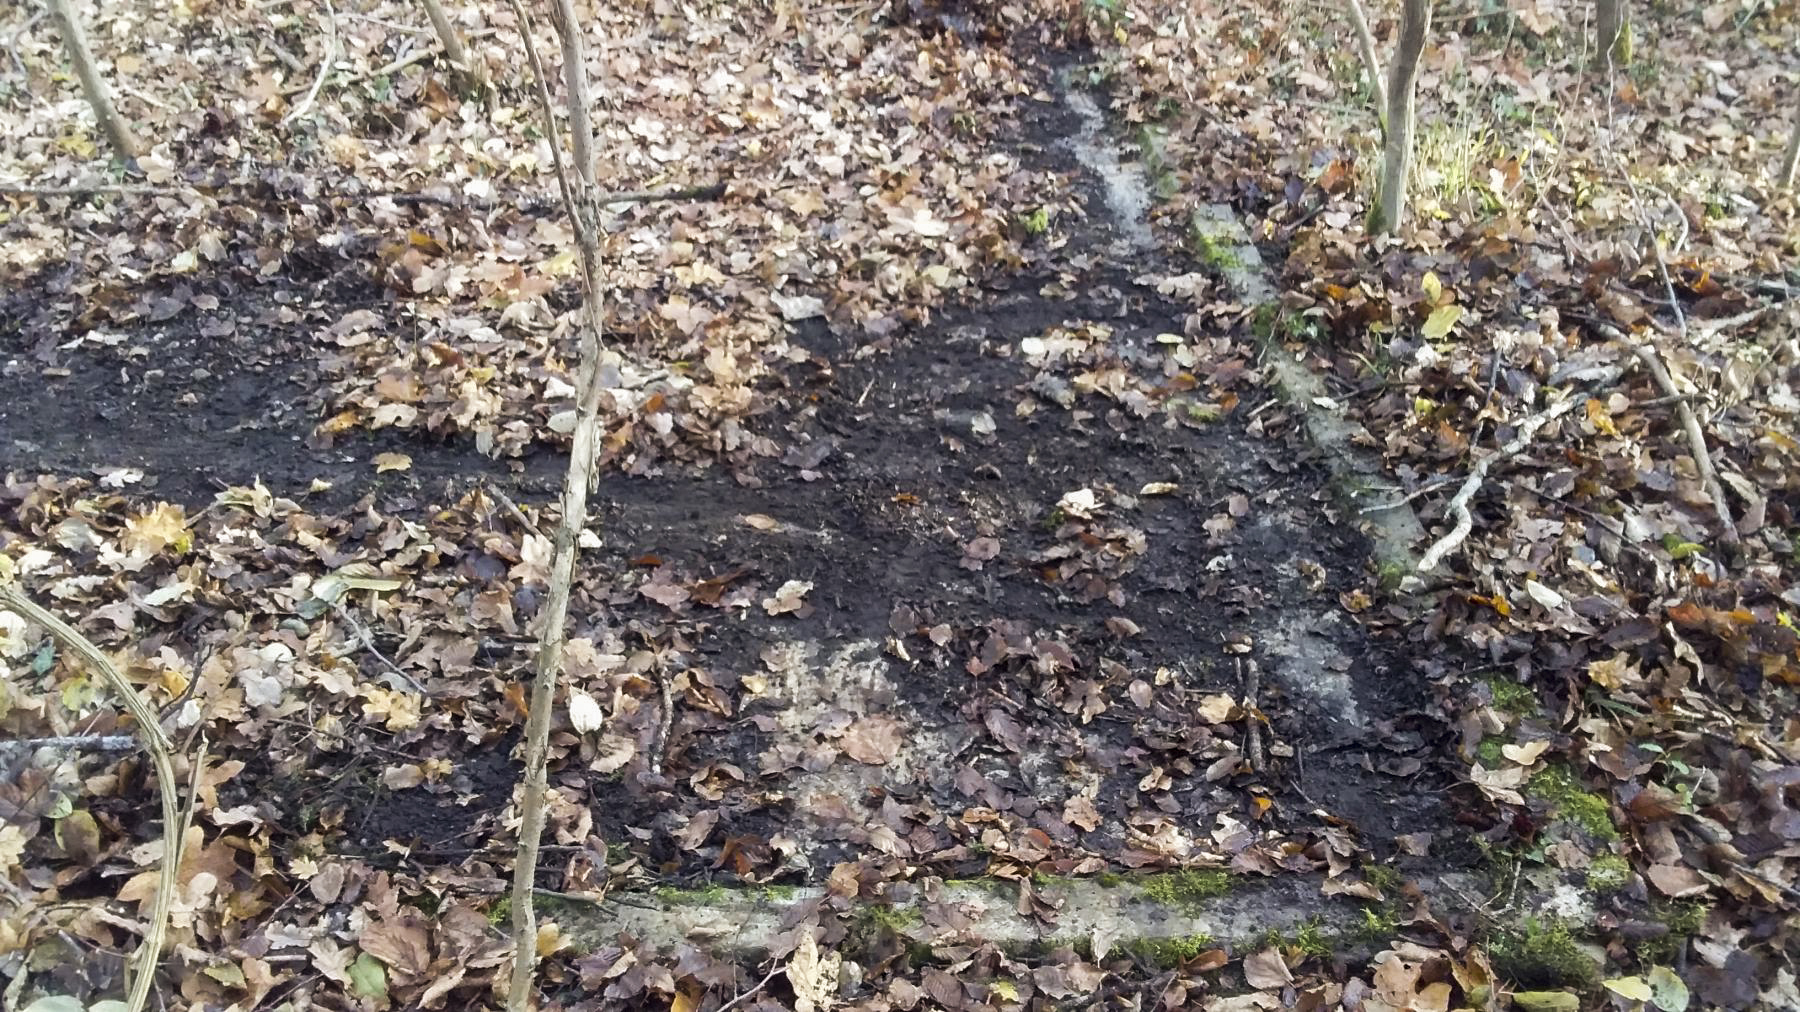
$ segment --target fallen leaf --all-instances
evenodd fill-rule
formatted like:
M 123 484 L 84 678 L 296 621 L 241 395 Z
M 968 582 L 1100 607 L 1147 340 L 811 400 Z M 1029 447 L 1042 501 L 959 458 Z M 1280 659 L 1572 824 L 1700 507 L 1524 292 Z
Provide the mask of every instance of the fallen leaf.
M 1252 987 L 1261 990 L 1273 990 L 1287 987 L 1293 983 L 1293 978 L 1278 948 L 1269 948 L 1246 957 L 1242 963 L 1246 982 Z
M 804 606 L 803 597 L 813 589 L 813 584 L 806 581 L 788 580 L 772 596 L 764 599 L 761 604 L 770 616 L 799 612 Z
M 585 734 L 600 730 L 606 721 L 599 702 L 585 690 L 571 688 L 569 692 L 568 705 L 571 724 L 577 733 Z
M 817 943 L 810 930 L 801 929 L 798 942 L 784 970 L 794 994 L 794 1012 L 826 1012 L 834 1006 L 842 957 L 836 952 L 820 953 Z
M 373 458 L 377 473 L 394 472 L 402 472 L 412 469 L 412 458 L 406 454 L 394 452 L 386 452 L 377 455 Z
M 1709 883 L 1697 872 L 1683 865 L 1655 864 L 1646 869 L 1645 875 L 1654 886 L 1665 895 L 1676 898 L 1691 896 L 1706 892 L 1709 888 Z
M 1501 751 L 1505 758 L 1522 766 L 1531 766 L 1549 747 L 1551 743 L 1547 740 L 1539 740 L 1520 745 L 1509 744 L 1501 746 Z
M 901 722 L 889 716 L 872 715 L 863 717 L 853 722 L 845 733 L 840 744 L 843 752 L 853 760 L 869 765 L 886 765 L 898 752 L 903 740 L 903 732 Z

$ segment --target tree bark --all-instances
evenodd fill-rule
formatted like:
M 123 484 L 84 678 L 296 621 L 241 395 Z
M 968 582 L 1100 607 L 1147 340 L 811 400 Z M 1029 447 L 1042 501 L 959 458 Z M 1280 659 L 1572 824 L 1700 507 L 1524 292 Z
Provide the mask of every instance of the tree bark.
M 1388 113 L 1386 93 L 1382 78 L 1382 69 L 1375 41 L 1366 13 L 1360 0 L 1348 0 L 1348 13 L 1356 34 L 1360 53 L 1369 85 L 1372 101 L 1382 128 L 1385 133 Z
M 1415 88 L 1420 60 L 1428 33 L 1431 13 L 1429 0 L 1403 0 L 1398 40 L 1387 83 L 1387 117 L 1379 203 L 1370 223 L 1372 232 L 1392 234 L 1403 221 L 1415 128 Z
M 60 27 L 68 56 L 75 69 L 83 90 L 100 126 L 117 154 L 126 159 L 135 158 L 142 150 L 137 138 L 114 107 L 109 88 L 98 71 L 82 25 L 73 9 L 73 0 L 49 0 L 49 6 Z
M 1596 0 L 1596 47 L 1595 62 L 1602 70 L 1609 71 L 1629 63 L 1630 39 L 1630 17 L 1629 0 Z
M 485 84 L 485 75 L 482 68 L 472 61 L 459 33 L 439 0 L 421 0 L 448 61 L 454 67 L 463 90 L 470 92 L 478 91 Z
M 591 102 L 580 29 L 570 0 L 551 0 L 556 25 L 562 44 L 572 147 L 577 164 L 574 180 L 565 167 L 546 74 L 531 37 L 531 26 L 521 0 L 510 0 L 535 76 L 540 107 L 566 209 L 573 222 L 582 266 L 585 295 L 581 327 L 576 421 L 561 500 L 561 517 L 553 541 L 553 560 L 540 628 L 525 743 L 525 766 L 519 800 L 521 821 L 512 892 L 514 959 L 507 1007 L 512 1012 L 528 1012 L 534 993 L 537 927 L 533 902 L 546 795 L 548 738 L 562 659 L 578 538 L 586 523 L 588 494 L 600 440 L 599 404 L 603 390 L 599 196 L 592 154 Z

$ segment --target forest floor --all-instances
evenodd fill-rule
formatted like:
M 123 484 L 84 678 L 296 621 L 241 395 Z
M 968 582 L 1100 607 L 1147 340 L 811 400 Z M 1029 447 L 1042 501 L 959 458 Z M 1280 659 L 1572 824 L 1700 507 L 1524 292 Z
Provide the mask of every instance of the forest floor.
M 1241 263 L 1195 235 L 1188 215 L 1211 200 L 1279 218 L 1255 178 L 1206 175 L 1223 151 L 1181 120 L 1145 129 L 1156 42 L 1137 52 L 1117 35 L 846 18 L 706 96 L 662 89 L 640 111 L 622 102 L 611 130 L 680 165 L 759 164 L 718 202 L 651 205 L 616 212 L 616 370 L 590 544 L 580 556 L 542 885 L 568 925 L 543 992 L 563 1007 L 793 1004 L 808 984 L 795 960 L 815 944 L 854 966 L 821 1001 L 850 1007 L 1485 1007 L 1523 991 L 1527 1001 L 1605 1001 L 1640 984 L 1735 1008 L 1777 1004 L 1793 987 L 1783 890 L 1797 852 L 1786 625 L 1756 609 L 1791 583 L 1788 561 L 1736 548 L 1739 569 L 1769 584 L 1728 601 L 1682 589 L 1726 586 L 1683 469 L 1656 463 L 1627 400 L 1600 390 L 1566 439 L 1638 436 L 1644 595 L 1595 574 L 1622 554 L 1575 528 L 1582 504 L 1551 517 L 1512 507 L 1477 535 L 1469 572 L 1406 592 L 1372 556 L 1340 465 L 1308 440 L 1306 414 L 1348 412 L 1393 479 L 1379 498 L 1444 499 L 1561 363 L 1507 358 L 1525 339 L 1432 357 L 1388 344 L 1446 379 L 1321 348 L 1321 331 L 1373 320 L 1372 284 L 1323 295 L 1346 194 L 1328 158 L 1284 198 L 1288 220 L 1254 233 L 1281 297 L 1264 308 L 1240 300 L 1226 280 Z M 533 620 L 564 458 L 566 312 L 577 299 L 559 207 L 498 199 L 443 131 L 469 130 L 460 151 L 487 151 L 464 104 L 419 75 L 429 127 L 357 93 L 292 167 L 271 161 L 226 185 L 208 116 L 180 117 L 185 149 L 146 160 L 157 184 L 191 192 L 14 197 L 1 226 L 18 265 L 0 299 L 0 543 L 30 587 L 120 659 L 199 762 L 196 822 L 167 975 L 181 1001 L 480 1008 L 494 1002 Z M 0 786 L 9 882 L 0 949 L 15 995 L 86 999 L 114 990 L 155 858 L 144 773 L 135 760 L 35 750 Z M 21 625 L 0 625 L 1 720 L 20 739 L 128 728 L 101 686 Z M 1389 259 L 1396 313 L 1475 304 L 1487 247 Z M 717 83 L 707 72 L 741 59 L 729 20 L 650 29 L 662 70 Z M 1548 495 L 1606 494 L 1591 480 L 1618 450 L 1534 459 Z M 1331 386 L 1325 405 L 1283 399 L 1269 357 L 1298 353 Z M 603 898 L 683 929 L 594 933 L 573 906 Z M 1289 909 L 1223 931 L 1159 923 L 1224 896 L 1226 905 Z M 1147 197 L 1142 216 L 1121 215 L 1118 189 L 1081 155 L 1096 142 L 1119 154 Z M 651 76 L 623 23 L 597 25 L 616 88 Z M 456 191 L 427 191 L 368 136 L 418 143 Z M 1758 669 L 1701 710 L 1689 695 L 1715 654 Z M 1637 722 L 1730 709 L 1734 731 L 1674 738 Z M 712 938 L 683 909 L 768 917 L 758 938 Z M 1144 902 L 1094 927 L 1078 907 L 1118 887 Z M 972 888 L 1017 916 L 1004 946 Z M 851 44 L 859 58 L 826 60 L 815 47 Z

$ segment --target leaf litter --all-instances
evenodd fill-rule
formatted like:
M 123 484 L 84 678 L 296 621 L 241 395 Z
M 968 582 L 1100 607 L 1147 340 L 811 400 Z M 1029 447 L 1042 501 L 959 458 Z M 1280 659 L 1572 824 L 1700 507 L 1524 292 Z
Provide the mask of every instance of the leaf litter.
M 1691 87 L 1617 85 L 1607 106 L 1570 70 L 1578 33 L 1536 7 L 1517 15 L 1527 41 L 1477 22 L 1446 34 L 1426 71 L 1439 116 L 1547 115 L 1528 152 L 1481 146 L 1480 185 L 1427 187 L 1428 225 L 1397 244 L 1361 240 L 1357 173 L 1371 130 L 1281 98 L 1282 87 L 1349 94 L 1356 68 L 1327 45 L 1264 59 L 1295 33 L 1342 31 L 1320 11 L 1253 6 L 1251 31 L 1141 3 L 951 14 L 908 3 L 900 26 L 865 11 L 602 15 L 589 27 L 602 94 L 602 176 L 648 186 L 729 168 L 723 201 L 609 207 L 610 327 L 618 342 L 595 543 L 583 562 L 557 748 L 547 888 L 576 893 L 709 883 L 828 882 L 830 900 L 773 951 L 796 1007 L 1026 1004 L 1097 995 L 1212 1007 L 1476 1005 L 1519 972 L 1498 932 L 1480 942 L 1414 895 L 1374 954 L 1340 969 L 1293 940 L 1164 969 L 1103 945 L 1034 959 L 977 944 L 939 965 L 841 948 L 853 913 L 897 885 L 984 874 L 1030 886 L 1032 877 L 1221 863 L 1244 875 L 1324 874 L 1327 891 L 1381 899 L 1427 861 L 1476 862 L 1589 880 L 1622 858 L 1625 875 L 1588 925 L 1619 968 L 1603 989 L 1627 1001 L 1784 1007 L 1794 801 L 1790 362 L 1766 290 L 1792 205 L 1740 200 L 1748 158 L 1723 139 L 1751 137 L 1774 15 L 1754 14 L 1723 47 L 1713 13 L 1672 22 L 1655 64 Z M 518 87 L 482 110 L 423 70 L 325 91 L 297 149 L 269 124 L 291 108 L 283 66 L 234 15 L 208 28 L 217 49 L 149 44 L 163 26 L 109 12 L 120 73 L 218 85 L 220 59 L 254 68 L 212 108 L 142 105 L 173 137 L 138 169 L 180 193 L 8 198 L 5 398 L 0 497 L 0 544 L 29 585 L 122 660 L 190 743 L 197 816 L 180 870 L 182 943 L 164 971 L 183 1002 L 254 1005 L 296 996 L 435 1007 L 488 994 L 507 944 L 491 926 L 504 864 L 521 673 L 548 557 L 533 519 L 567 432 L 570 236 L 532 195 L 548 189 Z M 1584 402 L 1490 480 L 1451 572 L 1415 599 L 1387 595 L 1257 369 L 1253 321 L 1178 254 L 1160 274 L 1106 262 L 1097 186 L 1054 141 L 1076 131 L 1050 95 L 1058 23 L 1121 123 L 1156 130 L 1175 191 L 1153 222 L 1172 248 L 1191 200 L 1225 199 L 1261 228 L 1288 294 L 1267 329 L 1313 356 L 1408 495 L 1503 442 L 1549 388 L 1580 384 Z M 6 769 L 0 867 L 21 902 L 0 921 L 0 951 L 33 955 L 35 993 L 98 997 L 114 986 L 157 862 L 135 762 L 54 754 Z M 1670 407 L 1603 327 L 1650 334 L 1671 315 L 1608 144 L 1645 150 L 1671 144 L 1660 183 L 1684 238 L 1671 263 L 1692 342 L 1659 348 L 1706 414 L 1743 547 L 1728 553 Z M 615 1005 L 715 1007 L 739 994 L 744 975 L 698 948 L 658 955 L 624 943 L 550 962 L 546 981 Z M 129 731 L 83 672 L 3 615 L 8 730 L 22 738 Z M 6 175 L 48 186 L 87 180 L 93 143 L 43 105 L 9 102 Z M 355 63 L 383 64 L 401 40 L 375 18 L 340 21 Z M 11 35 L 28 73 L 48 81 L 57 42 L 40 26 Z M 1249 653 L 1281 669 L 1253 700 L 1225 660 Z M 1330 709 L 1305 689 L 1326 669 L 1368 712 Z M 322 44 L 295 15 L 271 14 L 272 37 L 310 54 Z M 1252 768 L 1249 728 L 1265 729 L 1280 777 Z M 1550 120 L 1555 95 L 1585 103 Z

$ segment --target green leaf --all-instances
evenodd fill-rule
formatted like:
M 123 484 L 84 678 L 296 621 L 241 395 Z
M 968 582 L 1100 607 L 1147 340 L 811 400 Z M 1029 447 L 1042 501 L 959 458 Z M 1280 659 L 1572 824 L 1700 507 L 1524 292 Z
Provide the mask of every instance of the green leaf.
M 1651 1001 L 1661 1012 L 1685 1012 L 1690 1002 L 1690 994 L 1684 982 L 1673 969 L 1663 966 L 1652 966 L 1648 974 L 1648 981 L 1652 992 Z
M 1422 288 L 1428 302 L 1435 305 L 1439 302 L 1442 294 L 1442 285 L 1440 279 L 1432 272 L 1427 272 L 1422 279 Z
M 1433 310 L 1423 327 L 1421 332 L 1424 337 L 1431 340 L 1440 340 L 1446 337 L 1461 317 L 1462 311 L 1460 306 L 1452 304 L 1439 307 Z
M 1643 977 L 1631 976 L 1603 981 L 1603 985 L 1609 990 L 1630 1000 L 1642 1002 L 1651 1000 L 1653 993 L 1649 984 Z
M 362 952 L 348 968 L 348 972 L 354 993 L 362 997 L 378 998 L 385 997 L 387 985 L 385 967 L 380 961 L 366 952 Z

